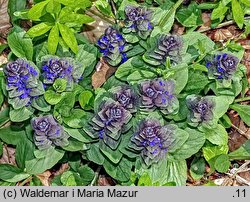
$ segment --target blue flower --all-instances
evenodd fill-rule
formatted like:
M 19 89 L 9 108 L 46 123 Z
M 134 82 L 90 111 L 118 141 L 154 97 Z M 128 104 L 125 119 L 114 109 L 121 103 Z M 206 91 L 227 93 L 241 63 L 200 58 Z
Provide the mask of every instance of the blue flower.
M 155 66 L 165 65 L 166 63 L 167 58 L 169 58 L 171 63 L 172 64 L 176 64 L 180 63 L 181 59 L 181 50 L 183 46 L 183 42 L 181 37 L 177 35 L 161 35 L 157 40 L 156 45 L 155 45 L 148 50 L 145 55 L 146 61 L 147 62 Z
M 101 54 L 102 53 L 105 60 L 106 61 L 111 65 L 114 66 L 116 66 L 128 60 L 126 52 L 128 49 L 128 47 L 125 40 L 119 31 L 111 27 L 110 27 L 105 30 L 105 34 L 98 40 L 97 45 L 99 46 Z
M 46 115 L 48 116 L 43 116 L 35 118 L 33 118 L 31 122 L 32 128 L 35 132 L 34 137 L 35 145 L 40 149 L 46 149 L 50 147 L 51 145 L 60 146 L 66 146 L 68 143 L 68 134 L 66 133 L 61 125 L 59 125 L 52 115 Z
M 215 55 L 214 58 L 206 63 L 206 67 L 208 68 L 208 73 L 210 77 L 221 80 L 224 79 L 228 80 L 231 79 L 233 75 L 237 68 L 238 62 L 239 64 L 239 59 L 236 57 L 232 55 L 224 53 L 220 53 L 222 54 Z
M 152 16 L 152 11 L 144 7 L 137 6 L 139 7 L 132 6 L 128 5 L 130 6 L 126 6 L 125 11 L 125 15 L 126 15 L 124 32 L 127 33 L 133 32 L 138 34 L 141 38 L 146 39 L 150 34 L 153 29 L 153 26 L 151 22 L 150 23 Z
M 82 66 L 79 64 L 71 58 L 61 58 L 53 56 L 46 56 L 42 58 L 42 74 L 44 79 L 43 82 L 48 85 L 53 84 L 56 79 L 61 78 L 62 78 L 68 81 L 68 87 L 71 88 L 74 82 L 78 83 L 77 82 L 82 79 L 82 75 L 84 70 L 85 69 L 80 67 Z
M 189 95 L 188 97 L 187 95 L 186 101 L 187 105 L 190 110 L 189 121 L 196 124 L 205 123 L 207 123 L 213 120 L 213 110 L 215 106 L 215 103 L 207 96 L 208 97 L 203 97 L 196 95 Z
M 31 101 L 44 93 L 44 89 L 42 84 L 39 80 L 39 72 L 37 67 L 33 63 L 28 61 L 24 59 L 17 59 L 16 61 L 10 62 L 9 62 L 4 70 L 6 77 L 7 84 L 6 89 L 8 92 L 9 99 L 9 103 L 13 106 L 14 109 L 19 109 L 29 105 L 33 102 Z
M 173 80 L 166 81 L 162 79 L 155 79 L 153 80 L 147 80 L 143 81 L 140 85 L 140 89 L 142 98 L 142 107 L 150 109 L 151 108 L 156 108 L 154 107 L 161 109 L 163 113 L 169 114 L 175 112 L 178 107 L 178 101 L 175 95 L 174 94 L 175 85 Z
M 148 166 L 152 165 L 153 163 L 157 163 L 161 160 L 165 158 L 167 152 L 173 141 L 173 133 L 174 129 L 171 125 L 167 126 L 161 126 L 160 122 L 158 120 L 152 119 L 144 119 L 140 124 L 138 128 L 138 131 L 133 135 L 131 139 L 131 143 L 129 145 L 130 148 L 136 151 L 138 151 L 144 163 Z

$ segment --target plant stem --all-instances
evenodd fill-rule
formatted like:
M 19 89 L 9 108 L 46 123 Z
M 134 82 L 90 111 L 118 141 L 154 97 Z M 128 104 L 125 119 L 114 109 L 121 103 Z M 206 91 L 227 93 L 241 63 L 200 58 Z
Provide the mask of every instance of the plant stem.
M 90 186 L 94 186 L 95 185 L 99 175 L 101 168 L 101 166 L 99 166 L 96 171 L 95 174 L 95 176 L 90 185 Z
M 158 25 L 161 29 L 163 28 L 165 24 L 169 19 L 171 16 L 176 10 L 183 2 L 185 0 L 178 0 L 172 8 L 172 9 L 169 10 L 166 14 L 160 21 Z
M 209 27 L 201 30 L 196 31 L 201 33 L 209 31 L 213 29 L 216 29 L 231 25 L 235 24 L 235 21 L 233 20 L 229 20 L 231 21 L 227 21 L 220 24 L 218 26 L 214 28 Z M 249 20 L 250 18 L 250 16 L 248 16 L 243 19 L 245 20 Z
M 108 22 L 108 23 L 113 25 L 115 22 L 111 20 L 105 16 L 91 9 L 90 9 L 85 13 L 89 12 L 96 16 L 97 16 L 103 20 L 107 22 Z
M 10 121 L 10 119 L 8 119 L 1 124 L 0 125 L 0 129 Z
M 250 96 L 246 97 L 235 99 L 234 103 L 235 101 L 235 103 L 240 102 L 246 101 L 250 101 Z
M 22 182 L 18 185 L 20 186 L 23 186 L 27 183 L 31 181 L 33 177 L 31 175 L 30 177 L 26 179 Z

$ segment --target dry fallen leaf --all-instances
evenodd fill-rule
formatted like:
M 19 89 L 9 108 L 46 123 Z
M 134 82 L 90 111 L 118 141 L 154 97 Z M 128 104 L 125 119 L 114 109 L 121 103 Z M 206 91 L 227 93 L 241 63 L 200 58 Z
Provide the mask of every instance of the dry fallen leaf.
M 105 175 L 100 175 L 98 181 L 98 186 L 114 186 L 115 184 L 113 180 L 112 179 L 112 178 L 104 176 Z
M 217 29 L 214 34 L 214 38 L 212 38 L 216 41 L 223 42 L 229 39 L 232 39 L 233 38 L 233 34 L 227 29 Z
M 16 165 L 15 156 L 15 149 L 11 147 L 4 144 L 3 149 L 3 153 L 1 158 L 0 159 L 0 164 L 9 164 Z
M 98 63 L 96 67 L 96 71 L 92 76 L 92 85 L 94 88 L 95 89 L 101 87 L 109 77 L 113 75 L 113 74 L 116 70 L 116 68 L 110 66 L 101 58 L 100 62 Z
M 112 25 L 114 22 L 113 23 L 109 22 L 106 21 L 104 15 L 103 17 L 95 15 L 94 13 L 101 13 L 94 7 L 90 8 L 92 9 L 86 11 L 86 15 L 87 14 L 92 17 L 95 18 L 96 21 L 92 23 L 85 26 L 85 29 L 83 33 L 92 43 L 96 43 L 96 42 L 100 37 L 104 33 L 105 29 Z M 113 19 L 112 18 L 108 18 L 108 20 L 113 21 Z
M 8 0 L 0 0 L 0 14 L 1 18 L 0 23 L 0 36 L 4 36 L 4 38 L 7 34 L 10 27 L 11 27 L 10 20 L 8 13 Z
M 40 180 L 43 186 L 49 186 L 50 184 L 50 178 L 52 174 L 50 171 L 46 171 L 43 173 L 36 176 L 40 179 Z
M 60 166 L 59 170 L 58 170 L 54 173 L 52 174 L 54 175 L 56 175 L 54 176 L 62 174 L 70 168 L 68 163 L 64 163 Z

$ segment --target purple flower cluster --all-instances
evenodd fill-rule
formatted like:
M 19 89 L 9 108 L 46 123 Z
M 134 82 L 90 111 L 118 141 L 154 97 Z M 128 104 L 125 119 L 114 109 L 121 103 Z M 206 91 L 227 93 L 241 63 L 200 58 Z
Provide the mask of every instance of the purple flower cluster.
M 197 124 L 202 123 L 206 123 L 212 120 L 213 120 L 213 110 L 215 106 L 215 103 L 208 97 L 204 97 L 193 95 L 191 95 L 186 98 L 187 105 L 188 107 L 191 111 L 189 118 L 191 122 Z
M 173 80 L 166 81 L 162 79 L 155 79 L 153 80 L 147 80 L 141 83 L 140 85 L 140 89 L 142 97 L 142 103 L 143 107 L 148 108 L 152 108 L 156 107 L 163 110 L 167 110 L 167 113 L 171 113 L 175 110 L 173 106 L 177 104 L 178 100 L 174 94 L 174 89 L 175 85 Z
M 45 116 L 39 117 L 32 119 L 31 123 L 32 127 L 35 132 L 34 137 L 35 145 L 40 149 L 46 149 L 50 147 L 51 145 L 60 146 L 66 146 L 68 143 L 68 134 L 64 131 L 62 126 L 58 124 L 52 115 L 49 115 Z
M 131 113 L 123 107 L 120 103 L 115 101 L 111 99 L 108 99 L 102 104 L 101 105 L 98 113 L 92 118 L 92 122 L 91 124 L 93 128 L 94 131 L 98 133 L 100 140 L 103 140 L 106 145 L 113 149 L 116 149 L 119 144 L 121 139 L 120 137 L 122 132 L 123 126 L 127 124 L 130 120 L 132 117 Z M 92 136 L 94 134 L 88 134 Z
M 165 158 L 168 149 L 172 143 L 173 137 L 173 129 L 171 125 L 167 126 L 161 126 L 160 122 L 158 120 L 150 119 L 152 120 L 146 119 L 140 123 L 138 131 L 133 135 L 131 139 L 131 143 L 129 145 L 130 148 L 136 151 L 140 152 L 140 156 L 141 156 L 144 163 L 148 166 L 149 166 L 160 161 L 161 159 Z
M 105 31 L 105 34 L 98 40 L 97 45 L 99 46 L 101 54 L 102 52 L 103 54 L 103 56 L 106 61 L 111 65 L 113 66 L 117 66 L 119 64 L 123 63 L 127 60 L 127 56 L 126 52 L 128 48 L 126 44 L 126 42 L 121 33 L 116 29 L 112 27 L 108 27 Z
M 177 35 L 163 35 L 159 37 L 157 47 L 154 47 L 153 50 L 154 51 L 150 50 L 148 55 L 146 55 L 148 58 L 148 60 L 153 60 L 154 65 L 165 65 L 167 57 L 169 57 L 170 61 L 174 64 L 175 64 L 179 63 L 181 59 L 180 55 L 183 44 L 181 37 Z
M 239 59 L 236 57 L 232 55 L 224 53 L 214 56 L 213 61 L 208 61 L 206 64 L 207 69 L 208 67 L 209 76 L 210 76 L 217 79 L 225 79 L 227 80 L 232 78 L 232 76 L 236 70 L 239 62 Z
M 152 11 L 144 7 L 126 6 L 125 11 L 126 16 L 125 23 L 124 33 L 130 33 L 130 32 L 134 33 L 138 33 L 138 34 L 141 38 L 146 39 L 150 34 L 153 28 L 151 21 L 150 23 L 152 16 Z
M 78 82 L 81 78 L 83 72 L 82 71 L 80 65 L 76 64 L 72 58 L 60 58 L 52 56 L 47 56 L 43 58 L 42 59 L 42 69 L 43 73 L 42 73 L 44 80 L 44 84 L 53 84 L 56 79 L 58 78 L 62 78 L 68 81 L 68 86 L 75 82 Z
M 110 91 L 113 95 L 113 99 L 121 104 L 121 106 L 125 108 L 127 110 L 131 112 L 129 113 L 133 113 L 137 111 L 136 106 L 137 108 L 138 102 L 138 97 L 135 92 L 131 87 L 127 86 L 119 86 L 111 89 Z
M 8 92 L 9 102 L 13 107 L 14 109 L 18 109 L 27 106 L 31 104 L 33 98 L 36 98 L 44 93 L 44 89 L 42 84 L 39 80 L 39 72 L 37 68 L 33 63 L 28 61 L 24 59 L 17 59 L 16 61 L 10 62 L 9 62 L 4 70 L 4 72 L 6 76 L 7 84 L 6 89 Z

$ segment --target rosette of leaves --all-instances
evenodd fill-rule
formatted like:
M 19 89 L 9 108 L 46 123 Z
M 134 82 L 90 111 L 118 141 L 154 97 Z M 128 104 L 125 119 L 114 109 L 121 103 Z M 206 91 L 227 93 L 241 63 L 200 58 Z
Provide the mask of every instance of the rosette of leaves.
M 12 106 L 14 110 L 11 114 L 11 119 L 14 121 L 24 121 L 13 117 L 17 114 L 24 116 L 20 119 L 26 119 L 32 114 L 34 110 L 31 106 L 35 106 L 35 103 L 39 96 L 43 95 L 45 91 L 42 83 L 39 79 L 40 74 L 39 70 L 34 63 L 25 59 L 20 58 L 15 61 L 9 62 L 4 69 L 6 80 L 6 89 L 8 93 L 8 103 Z
M 32 128 L 34 131 L 34 142 L 35 144 L 40 150 L 47 149 L 52 146 L 59 146 L 61 147 L 66 146 L 69 144 L 68 139 L 68 135 L 64 130 L 62 126 L 56 121 L 52 115 L 47 115 L 45 116 L 37 117 L 32 119 L 31 124 Z
M 174 114 L 178 112 L 179 104 L 179 102 L 177 98 L 174 93 L 175 84 L 173 80 L 170 80 L 166 81 L 162 79 L 155 79 L 151 80 L 146 80 L 140 83 L 139 89 L 140 87 L 141 101 L 142 105 L 141 106 L 142 109 L 149 110 L 159 109 L 162 113 L 167 114 Z
M 104 35 L 98 40 L 97 44 L 99 48 L 101 53 L 103 53 L 103 57 L 110 65 L 115 66 L 116 66 L 128 60 L 126 52 L 131 48 L 126 42 L 121 33 L 116 29 L 112 27 L 108 27 L 105 31 Z
M 190 111 L 190 113 L 188 119 L 190 123 L 189 124 L 196 127 L 197 126 L 200 124 L 209 124 L 213 123 L 214 118 L 214 112 L 215 104 L 214 100 L 207 96 L 204 97 L 196 95 L 189 95 L 188 97 L 187 95 L 186 102 L 188 107 Z
M 153 164 L 153 163 L 157 163 L 165 158 L 166 158 L 166 154 L 169 148 L 173 141 L 173 129 L 170 124 L 170 126 L 166 126 L 162 127 L 160 123 L 160 121 L 156 120 L 153 119 L 149 120 L 146 119 L 139 124 L 138 130 L 132 137 L 129 145 L 130 149 L 137 151 L 140 155 L 142 162 L 146 164 L 146 166 L 149 166 Z
M 130 113 L 135 113 L 139 104 L 139 98 L 137 94 L 133 88 L 131 86 L 127 85 L 124 85 L 120 86 L 114 87 L 109 90 L 109 92 L 111 92 L 113 99 L 121 104 L 126 110 L 130 111 Z
M 171 64 L 176 64 L 181 62 L 181 52 L 183 44 L 182 39 L 180 36 L 176 35 L 158 35 L 154 38 L 149 40 L 149 43 L 150 49 L 144 54 L 143 59 L 148 63 L 154 66 L 156 66 L 165 65 L 167 61 L 167 58 L 169 58 Z
M 48 37 L 48 49 L 50 54 L 55 54 L 57 50 L 58 44 L 68 47 L 76 54 L 78 51 L 78 44 L 76 38 L 74 34 L 81 31 L 81 27 L 85 24 L 91 23 L 95 21 L 95 19 L 83 13 L 92 6 L 92 2 L 88 0 L 44 0 L 37 3 L 29 10 L 24 11 L 25 15 L 18 16 L 21 18 L 29 19 L 36 23 L 33 27 L 28 30 L 27 34 L 32 38 L 39 37 Z
M 214 56 L 214 58 L 206 63 L 206 66 L 208 70 L 209 77 L 212 78 L 220 80 L 231 80 L 233 75 L 235 72 L 237 68 L 238 62 L 239 64 L 239 60 L 237 57 L 230 54 L 225 53 L 221 53 Z
M 98 137 L 102 146 L 112 148 L 110 149 L 116 150 L 121 140 L 121 134 L 127 131 L 129 129 L 125 127 L 129 122 L 132 117 L 131 113 L 123 107 L 120 103 L 115 101 L 111 99 L 107 99 L 101 103 L 100 107 L 98 111 L 92 119 L 90 125 L 91 125 L 91 129 L 86 131 L 91 138 L 98 139 Z
M 78 82 L 82 79 L 82 75 L 84 71 L 84 68 L 77 62 L 72 58 L 67 57 L 63 58 L 61 58 L 54 56 L 45 56 L 41 58 L 42 62 L 42 65 L 41 70 L 42 68 L 43 83 L 46 85 L 52 85 L 55 81 L 57 79 L 63 79 L 67 81 L 67 90 L 69 90 L 73 88 L 73 84 Z
M 123 29 L 123 33 L 127 34 L 132 33 L 138 34 L 139 37 L 143 39 L 145 39 L 149 36 L 152 31 L 153 27 L 152 23 L 150 22 L 152 17 L 152 11 L 145 7 L 139 6 L 133 6 L 129 5 L 125 7 L 125 15 L 126 17 L 124 21 L 125 22 L 125 26 Z

